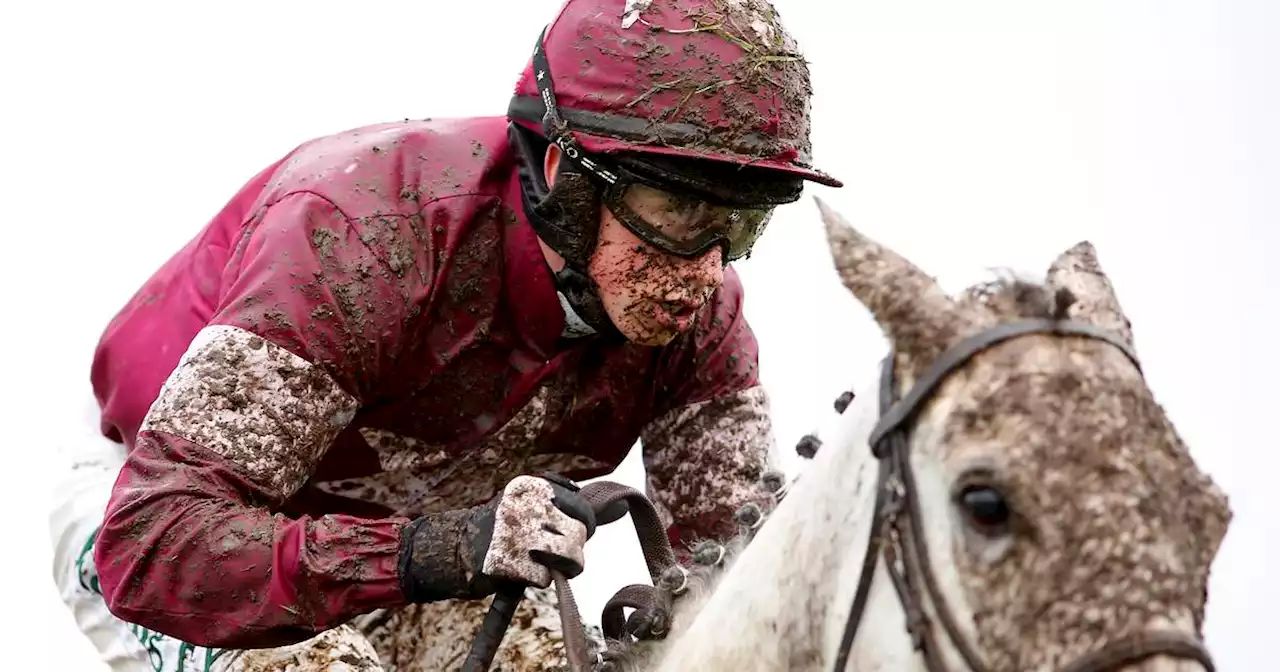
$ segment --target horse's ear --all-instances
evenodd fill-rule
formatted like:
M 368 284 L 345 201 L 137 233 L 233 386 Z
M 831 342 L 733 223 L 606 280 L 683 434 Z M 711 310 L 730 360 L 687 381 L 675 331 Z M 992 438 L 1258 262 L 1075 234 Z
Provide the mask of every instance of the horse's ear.
M 879 325 L 892 341 L 900 362 L 906 362 L 912 370 L 928 365 L 948 347 L 966 334 L 972 320 L 945 292 L 934 279 L 900 255 L 857 232 L 842 216 L 820 199 L 814 197 L 823 219 L 834 264 L 844 285 L 871 313 Z
M 1050 266 L 1047 276 L 1047 284 L 1066 300 L 1059 301 L 1064 317 L 1088 323 L 1117 333 L 1132 346 L 1133 342 L 1130 322 L 1125 315 L 1111 283 L 1101 267 L 1094 245 L 1084 240 L 1062 253 Z

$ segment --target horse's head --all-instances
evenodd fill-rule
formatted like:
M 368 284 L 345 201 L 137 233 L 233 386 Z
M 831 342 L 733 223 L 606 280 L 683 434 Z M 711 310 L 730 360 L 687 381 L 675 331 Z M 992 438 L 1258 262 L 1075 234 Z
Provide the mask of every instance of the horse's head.
M 1127 668 L 1116 647 L 1146 645 L 1177 653 L 1177 646 L 1153 633 L 1176 633 L 1182 640 L 1199 641 L 1209 570 L 1231 518 L 1226 497 L 1196 465 L 1124 347 L 1133 347 L 1129 324 L 1090 244 L 1082 243 L 1063 253 L 1051 266 L 1043 283 L 1003 279 L 953 299 L 928 275 L 887 248 L 857 233 L 836 213 L 820 203 L 836 267 L 844 284 L 872 314 L 893 343 L 898 394 L 905 394 L 952 347 L 997 325 L 1028 319 L 1069 320 L 1103 330 L 1114 342 L 1078 335 L 1032 332 L 976 350 L 953 369 L 904 426 L 929 564 L 948 605 L 928 600 L 934 636 L 954 664 L 962 662 L 939 623 L 939 612 L 949 608 L 964 643 L 988 670 L 1059 670 L 1105 652 L 1108 662 L 1088 669 L 1199 670 L 1201 664 L 1162 654 Z

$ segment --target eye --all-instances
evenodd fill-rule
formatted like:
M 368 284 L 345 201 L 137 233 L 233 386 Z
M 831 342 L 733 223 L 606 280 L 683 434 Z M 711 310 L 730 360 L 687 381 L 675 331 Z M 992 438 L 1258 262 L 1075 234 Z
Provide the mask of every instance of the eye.
M 957 494 L 957 502 L 967 521 L 976 531 L 984 535 L 992 537 L 1006 535 L 1010 531 L 1011 512 L 1005 496 L 997 488 L 981 485 L 972 485 L 964 488 Z

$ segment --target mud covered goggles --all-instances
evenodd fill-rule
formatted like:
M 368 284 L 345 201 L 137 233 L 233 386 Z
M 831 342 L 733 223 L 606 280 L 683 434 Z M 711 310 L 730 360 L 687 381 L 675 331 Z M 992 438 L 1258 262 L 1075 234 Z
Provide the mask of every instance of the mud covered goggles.
M 670 191 L 638 181 L 620 180 L 605 186 L 602 202 L 624 226 L 644 242 L 673 255 L 689 258 L 698 258 L 714 247 L 722 246 L 725 262 L 747 257 L 770 219 L 773 206 L 747 207 L 709 202 L 704 196 Z
M 545 29 L 535 45 L 533 64 L 537 84 L 545 111 L 542 121 L 546 137 L 560 148 L 563 154 L 604 186 L 602 198 L 604 204 L 623 225 L 644 242 L 668 253 L 687 258 L 698 258 L 717 245 L 724 249 L 724 263 L 747 257 L 772 216 L 774 204 L 752 205 L 732 202 L 721 187 L 688 175 L 674 179 L 661 179 L 654 170 L 631 169 L 620 162 L 606 162 L 583 149 L 574 138 L 556 103 L 553 80 L 543 47 Z

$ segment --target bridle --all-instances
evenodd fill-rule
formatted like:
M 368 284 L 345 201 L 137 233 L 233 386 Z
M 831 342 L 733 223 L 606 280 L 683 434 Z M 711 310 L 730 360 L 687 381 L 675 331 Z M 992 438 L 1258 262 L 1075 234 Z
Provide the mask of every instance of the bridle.
M 947 377 L 975 355 L 1005 340 L 1031 334 L 1085 337 L 1103 341 L 1120 349 L 1141 372 L 1140 362 L 1132 347 L 1118 336 L 1089 324 L 1068 320 L 1030 319 L 993 326 L 948 348 L 899 400 L 892 350 L 883 363 L 879 391 L 879 421 L 867 441 L 879 463 L 872 530 L 861 568 L 861 573 L 833 669 L 842 672 L 847 667 L 854 639 L 866 608 L 876 564 L 881 556 L 904 610 L 908 634 L 930 672 L 945 672 L 936 634 L 924 607 L 925 592 L 933 605 L 938 622 L 970 670 L 980 672 L 987 670 L 971 643 L 965 639 L 934 574 L 924 536 L 918 492 L 910 464 L 908 436 L 911 421 Z M 1077 659 L 1063 668 L 1063 672 L 1109 672 L 1160 654 L 1198 661 L 1209 672 L 1215 672 L 1211 656 L 1199 640 L 1174 631 L 1144 633 L 1114 641 Z

